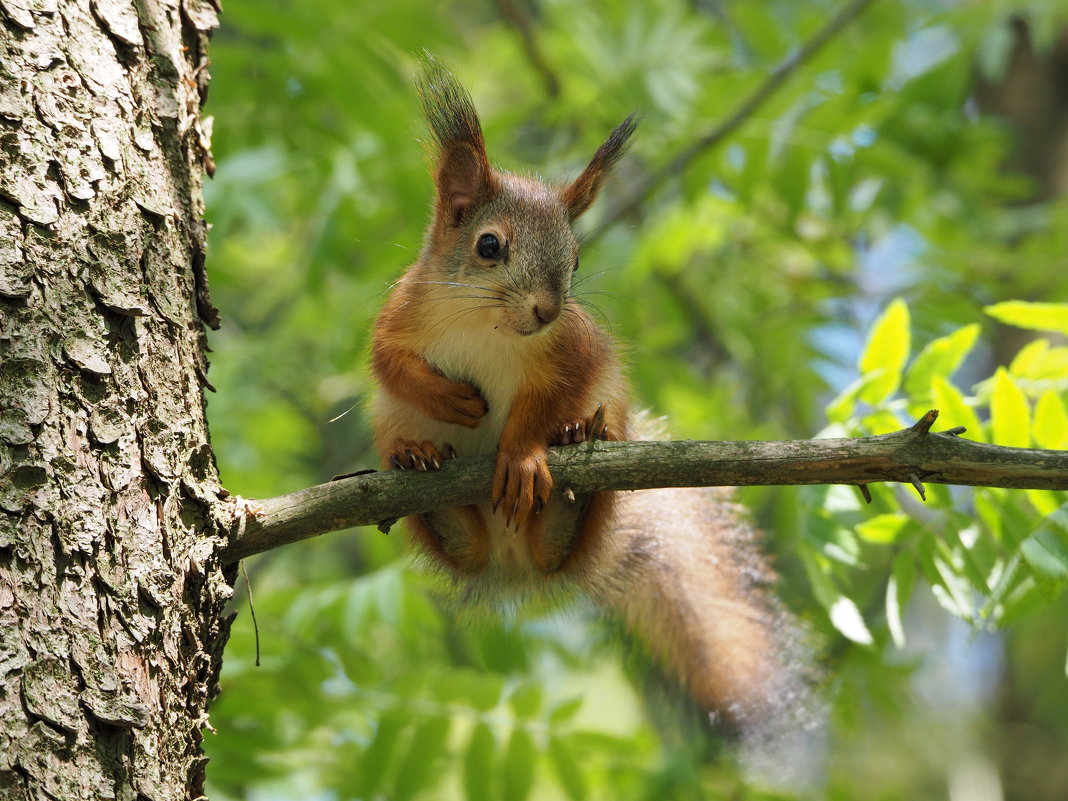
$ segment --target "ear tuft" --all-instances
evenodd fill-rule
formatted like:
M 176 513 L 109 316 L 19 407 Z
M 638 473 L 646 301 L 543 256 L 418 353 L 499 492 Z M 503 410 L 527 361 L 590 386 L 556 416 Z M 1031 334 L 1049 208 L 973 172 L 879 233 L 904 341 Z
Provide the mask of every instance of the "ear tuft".
M 485 201 L 492 194 L 494 181 L 486 150 L 479 118 L 469 94 L 455 76 L 429 53 L 425 53 L 417 86 L 423 110 L 436 144 L 436 159 L 435 182 L 438 192 L 439 213 L 447 225 L 454 226 L 461 224 L 472 207 Z
M 632 137 L 640 120 L 640 115 L 635 111 L 619 124 L 595 153 L 589 164 L 575 181 L 560 192 L 560 199 L 567 210 L 569 219 L 574 221 L 591 206 L 615 165 L 625 154 L 629 148 Z

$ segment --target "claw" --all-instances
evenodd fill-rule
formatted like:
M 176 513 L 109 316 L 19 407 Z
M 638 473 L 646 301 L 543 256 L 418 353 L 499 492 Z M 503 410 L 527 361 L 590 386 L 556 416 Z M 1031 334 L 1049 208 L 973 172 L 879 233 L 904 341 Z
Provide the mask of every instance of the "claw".
M 606 430 L 605 419 L 606 408 L 604 403 L 599 403 L 590 421 L 590 429 L 591 433 Z
M 395 454 L 390 457 L 392 463 L 396 469 L 402 470 L 406 469 L 401 463 L 397 456 Z

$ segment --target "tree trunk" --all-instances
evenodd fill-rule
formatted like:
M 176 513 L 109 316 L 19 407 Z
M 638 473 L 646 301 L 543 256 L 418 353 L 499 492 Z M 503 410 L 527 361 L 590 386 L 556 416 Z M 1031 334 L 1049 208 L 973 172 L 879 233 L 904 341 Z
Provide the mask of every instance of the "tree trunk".
M 204 418 L 205 350 L 203 324 L 214 320 L 203 275 L 204 237 L 201 183 L 211 161 L 199 114 L 207 83 L 205 47 L 218 9 L 202 0 L 0 0 L 0 798 L 77 800 L 194 799 L 202 794 L 204 759 L 199 746 L 228 628 L 222 612 L 232 584 L 213 555 L 225 541 L 218 481 Z

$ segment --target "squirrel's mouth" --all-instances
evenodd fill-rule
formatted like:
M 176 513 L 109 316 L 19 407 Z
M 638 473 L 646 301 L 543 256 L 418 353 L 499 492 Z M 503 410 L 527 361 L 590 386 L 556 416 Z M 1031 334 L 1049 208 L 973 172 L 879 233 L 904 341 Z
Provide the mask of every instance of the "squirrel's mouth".
M 543 323 L 539 321 L 528 327 L 522 327 L 515 325 L 509 326 L 515 333 L 522 337 L 530 337 L 542 333 L 550 327 L 550 323 Z

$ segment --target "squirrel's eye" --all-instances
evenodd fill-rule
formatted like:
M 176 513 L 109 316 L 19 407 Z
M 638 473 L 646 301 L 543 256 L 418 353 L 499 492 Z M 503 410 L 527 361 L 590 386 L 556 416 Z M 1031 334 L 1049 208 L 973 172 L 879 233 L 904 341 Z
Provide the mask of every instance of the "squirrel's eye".
M 487 259 L 495 259 L 500 253 L 501 246 L 499 239 L 494 234 L 486 233 L 479 237 L 476 244 L 476 251 L 480 257 Z
M 580 262 L 580 260 L 578 256 L 576 256 L 573 267 L 573 274 L 577 272 L 579 268 Z

